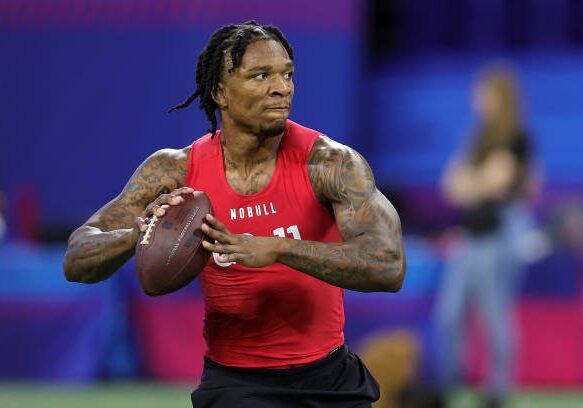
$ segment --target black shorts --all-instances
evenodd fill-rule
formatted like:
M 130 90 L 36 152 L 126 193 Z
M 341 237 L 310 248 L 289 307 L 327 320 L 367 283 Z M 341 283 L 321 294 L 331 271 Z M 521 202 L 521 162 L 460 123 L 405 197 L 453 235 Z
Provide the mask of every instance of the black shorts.
M 194 408 L 226 407 L 249 408 L 335 407 L 358 408 L 370 407 L 380 396 L 378 384 L 358 357 L 345 345 L 326 357 L 313 363 L 290 369 L 250 369 L 226 367 L 205 358 L 203 375 L 199 387 L 192 393 L 191 397 Z

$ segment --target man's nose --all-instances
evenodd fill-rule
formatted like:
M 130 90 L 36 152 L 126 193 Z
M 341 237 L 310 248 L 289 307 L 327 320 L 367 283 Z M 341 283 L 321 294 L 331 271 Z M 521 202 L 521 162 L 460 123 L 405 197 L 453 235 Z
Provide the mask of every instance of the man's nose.
M 273 81 L 271 85 L 271 90 L 270 94 L 276 94 L 286 96 L 290 94 L 292 87 L 291 81 L 283 77 L 283 75 L 276 75 L 273 77 Z

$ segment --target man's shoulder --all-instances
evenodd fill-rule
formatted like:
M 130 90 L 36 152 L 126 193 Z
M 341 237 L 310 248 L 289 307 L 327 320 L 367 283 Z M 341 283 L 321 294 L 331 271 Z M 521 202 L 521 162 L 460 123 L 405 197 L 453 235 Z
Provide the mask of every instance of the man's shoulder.
M 288 119 L 287 124 L 287 133 L 292 136 L 288 141 L 288 145 L 308 150 L 310 156 L 315 155 L 332 155 L 341 153 L 349 148 L 349 147 L 335 141 L 331 137 L 320 131 L 313 129 L 292 121 Z
M 354 151 L 351 148 L 332 139 L 327 135 L 320 133 L 315 141 L 310 154 L 310 164 L 327 163 L 340 159 L 344 156 Z
M 152 154 L 142 163 L 141 168 L 146 171 L 151 172 L 154 174 L 165 173 L 175 175 L 180 175 L 186 173 L 191 146 L 187 146 L 179 149 L 169 148 L 164 148 L 157 151 Z
M 374 177 L 371 169 L 365 158 L 352 148 L 348 146 L 333 140 L 324 135 L 320 135 L 313 147 L 308 160 L 308 174 L 314 191 L 320 202 L 344 202 L 348 197 L 346 193 L 349 189 L 354 193 L 360 191 L 367 194 L 375 189 Z
M 177 149 L 171 148 L 164 148 L 157 151 L 152 154 L 148 159 L 149 160 L 163 162 L 174 162 L 187 161 L 190 152 L 192 147 L 191 145 L 185 147 Z
M 286 128 L 288 133 L 303 134 L 309 134 L 316 135 L 320 133 L 319 131 L 293 121 L 291 119 L 287 119 L 286 124 Z

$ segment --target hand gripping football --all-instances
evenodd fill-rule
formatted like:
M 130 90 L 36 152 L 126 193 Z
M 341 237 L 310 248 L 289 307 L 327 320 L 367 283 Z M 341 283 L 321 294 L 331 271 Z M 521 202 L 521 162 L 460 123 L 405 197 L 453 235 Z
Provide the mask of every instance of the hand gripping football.
M 164 216 L 160 217 L 152 216 L 146 231 L 140 233 L 136 249 L 136 269 L 141 286 L 145 293 L 151 296 L 156 296 L 171 293 L 187 285 L 197 277 L 208 261 L 210 253 L 203 248 L 202 241 L 210 239 L 200 230 L 207 213 L 213 214 L 212 205 L 207 195 L 200 191 L 195 191 L 191 194 L 183 194 L 184 201 L 180 204 L 169 206 Z

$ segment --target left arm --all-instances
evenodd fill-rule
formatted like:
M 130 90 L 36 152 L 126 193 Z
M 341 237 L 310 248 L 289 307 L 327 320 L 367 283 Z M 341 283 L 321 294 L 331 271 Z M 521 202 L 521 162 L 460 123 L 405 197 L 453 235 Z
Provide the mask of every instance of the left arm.
M 288 265 L 334 285 L 349 289 L 363 291 L 397 291 L 401 288 L 405 272 L 405 262 L 399 218 L 394 208 L 384 195 L 376 187 L 372 172 L 367 162 L 355 151 L 321 136 L 314 146 L 309 158 L 309 176 L 316 195 L 322 203 L 331 205 L 334 211 L 336 221 L 344 242 L 340 243 L 327 243 L 292 240 L 285 240 L 278 261 Z
M 406 264 L 399 218 L 393 206 L 376 187 L 370 167 L 358 152 L 320 136 L 309 157 L 309 176 L 315 192 L 321 202 L 332 206 L 338 227 L 345 242 L 327 243 L 280 238 L 255 237 L 230 234 L 222 224 L 213 217 L 206 217 L 212 228 L 205 226 L 203 230 L 220 243 L 204 244 L 206 249 L 222 254 L 219 259 L 228 262 L 236 262 L 246 266 L 259 267 L 275 262 L 279 262 L 336 286 L 357 291 L 399 291 L 405 275 Z

